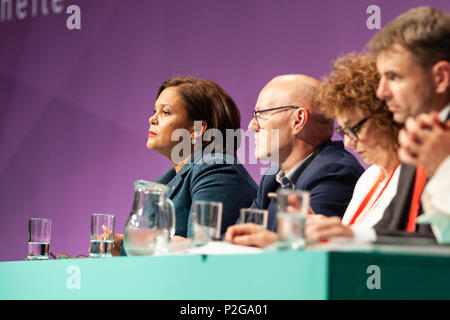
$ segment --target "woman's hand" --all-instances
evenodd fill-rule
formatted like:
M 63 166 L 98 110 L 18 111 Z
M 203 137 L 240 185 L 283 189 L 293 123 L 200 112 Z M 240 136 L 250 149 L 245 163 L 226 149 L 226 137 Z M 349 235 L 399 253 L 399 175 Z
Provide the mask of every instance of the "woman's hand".
M 328 217 L 320 214 L 310 214 L 306 217 L 305 228 L 310 225 L 314 225 L 325 219 L 329 218 Z
M 329 217 L 322 216 L 315 219 L 307 219 L 307 222 L 305 228 L 307 242 L 311 242 L 312 243 L 335 236 L 348 237 L 354 237 L 354 234 L 351 228 L 343 224 L 341 218 L 335 216 Z M 317 217 L 315 216 L 308 216 L 311 217 Z
M 277 241 L 277 234 L 262 227 L 258 225 L 251 223 L 241 224 L 235 225 L 228 227 L 225 237 L 225 239 L 231 243 L 239 245 L 249 246 L 253 246 L 257 247 L 262 248 L 266 247 Z
M 172 243 L 173 242 L 175 242 L 187 240 L 187 238 L 181 236 L 175 235 L 171 238 Z
M 115 256 L 120 256 L 122 245 L 123 247 L 123 234 L 114 233 L 114 245 L 112 251 L 112 255 Z
M 121 234 L 114 234 L 114 243 L 112 251 L 112 255 L 115 256 L 120 256 L 123 240 L 123 235 Z M 103 231 L 103 234 L 97 236 L 95 240 L 108 240 L 110 237 L 112 233 L 105 225 L 102 225 L 101 227 Z M 100 246 L 100 252 L 98 253 L 102 253 L 102 249 Z M 89 247 L 89 254 L 91 251 L 91 247 Z

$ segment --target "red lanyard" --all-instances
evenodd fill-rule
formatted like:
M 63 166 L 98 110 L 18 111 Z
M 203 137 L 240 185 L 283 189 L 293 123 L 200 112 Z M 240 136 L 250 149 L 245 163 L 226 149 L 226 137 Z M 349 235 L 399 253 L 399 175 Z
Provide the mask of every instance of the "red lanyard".
M 348 226 L 352 226 L 363 211 L 372 197 L 374 193 L 377 189 L 379 185 L 383 180 L 384 178 L 384 174 L 382 170 L 377 180 L 369 192 L 363 200 L 359 207 L 353 216 L 351 220 L 348 225 Z M 399 165 L 397 165 L 395 169 L 392 172 L 384 187 L 382 189 L 375 200 L 373 202 L 369 209 L 370 210 L 378 200 L 381 196 L 382 194 L 389 184 L 393 176 Z
M 407 232 L 414 232 L 416 229 L 416 218 L 417 218 L 420 205 L 420 198 L 425 185 L 426 181 L 427 174 L 425 170 L 422 166 L 417 166 L 416 168 L 415 181 L 411 205 L 408 222 L 407 227 Z

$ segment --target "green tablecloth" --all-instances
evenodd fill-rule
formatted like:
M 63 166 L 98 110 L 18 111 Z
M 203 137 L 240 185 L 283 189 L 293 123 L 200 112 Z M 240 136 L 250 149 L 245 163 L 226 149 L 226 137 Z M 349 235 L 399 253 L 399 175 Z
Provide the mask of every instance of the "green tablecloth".
M 260 254 L 147 256 L 143 257 L 119 257 L 104 259 L 68 259 L 64 260 L 0 262 L 0 299 L 131 299 L 222 300 L 333 299 L 450 299 L 450 248 L 403 247 L 372 245 L 362 249 L 342 250 L 267 251 Z

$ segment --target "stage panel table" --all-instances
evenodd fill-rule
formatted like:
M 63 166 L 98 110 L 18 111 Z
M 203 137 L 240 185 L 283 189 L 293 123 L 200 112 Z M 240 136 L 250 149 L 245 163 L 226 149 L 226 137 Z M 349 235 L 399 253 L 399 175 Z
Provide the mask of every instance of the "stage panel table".
M 344 299 L 450 299 L 450 249 L 446 247 L 406 247 L 382 245 L 371 245 L 359 249 L 354 247 L 350 250 L 321 249 L 298 251 L 267 251 L 257 254 L 197 255 L 179 255 L 157 256 L 65 259 L 42 261 L 16 261 L 0 262 L 0 299 L 116 299 L 215 300 Z

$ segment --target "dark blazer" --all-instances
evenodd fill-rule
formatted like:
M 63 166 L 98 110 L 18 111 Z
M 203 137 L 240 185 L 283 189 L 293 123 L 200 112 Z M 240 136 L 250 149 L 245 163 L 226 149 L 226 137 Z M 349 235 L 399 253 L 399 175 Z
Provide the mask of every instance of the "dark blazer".
M 191 162 L 184 165 L 177 175 L 173 168 L 169 170 L 161 176 L 155 180 L 155 182 L 165 184 L 169 187 L 168 197 L 173 201 L 175 207 L 176 217 L 176 223 L 175 234 L 184 237 L 192 237 L 192 215 L 191 210 L 192 202 L 197 200 L 218 201 L 223 203 L 221 234 L 225 233 L 228 226 L 233 225 L 239 217 L 239 209 L 249 207 L 256 196 L 258 186 L 243 166 L 234 157 L 226 156 L 223 154 L 207 154 L 202 157 L 195 157 L 191 158 Z
M 352 196 L 354 187 L 357 181 L 364 170 L 356 158 L 344 148 L 342 141 L 331 141 L 329 140 L 319 147 L 320 151 L 309 163 L 306 167 L 300 168 L 302 170 L 295 183 L 295 189 L 304 190 L 309 191 L 311 196 L 310 201 L 310 205 L 315 212 L 328 216 L 336 215 L 342 217 Z M 272 167 L 267 171 L 273 173 L 269 175 L 264 175 L 259 186 L 257 196 L 252 205 L 253 208 L 268 209 L 269 215 L 268 228 L 271 230 L 276 230 L 276 211 L 277 213 L 276 201 L 266 196 L 270 192 L 276 192 L 281 186 L 276 180 L 276 174 L 279 170 L 279 167 Z
M 401 168 L 396 196 L 392 200 L 390 204 L 385 211 L 382 218 L 374 227 L 377 236 L 396 236 L 419 237 L 434 238 L 434 236 L 430 225 L 417 224 L 416 231 L 412 233 L 406 231 L 412 199 L 414 187 L 416 167 L 414 166 L 402 163 Z M 422 206 L 420 206 L 418 215 L 423 214 Z M 449 113 L 446 120 L 450 120 L 450 115 Z
M 415 175 L 416 167 L 414 166 L 402 163 L 401 165 L 397 193 L 385 211 L 382 218 L 374 227 L 377 236 L 404 236 L 425 237 L 434 238 L 430 225 L 417 224 L 416 232 L 412 233 L 406 231 L 412 199 L 415 180 Z M 419 211 L 419 215 L 423 213 L 422 207 L 420 206 Z

